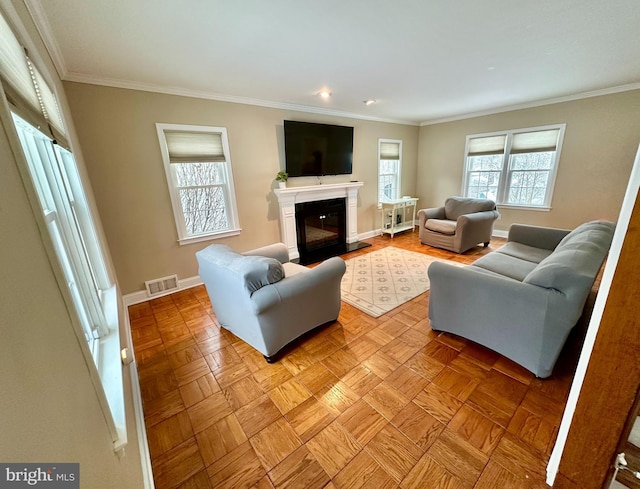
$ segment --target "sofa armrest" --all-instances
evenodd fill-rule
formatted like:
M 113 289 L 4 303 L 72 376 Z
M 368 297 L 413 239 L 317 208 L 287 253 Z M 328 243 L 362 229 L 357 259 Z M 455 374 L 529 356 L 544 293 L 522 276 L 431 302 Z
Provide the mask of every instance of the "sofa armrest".
M 417 212 L 419 221 L 421 227 L 423 227 L 425 222 L 429 219 L 445 219 L 445 207 L 439 207 L 437 208 L 431 208 L 421 209 Z
M 332 257 L 313 268 L 284 279 L 276 283 L 263 287 L 252 294 L 251 299 L 254 305 L 254 313 L 260 314 L 281 303 L 292 301 L 307 301 L 311 304 L 322 304 L 325 300 L 329 300 L 336 294 L 339 301 L 340 295 L 340 286 L 342 278 L 346 270 L 345 261 L 338 257 Z
M 287 247 L 284 243 L 276 243 L 241 253 L 244 255 L 251 256 L 263 256 L 276 259 L 282 263 L 289 262 L 289 255 Z
M 520 224 L 511 224 L 508 235 L 508 241 L 513 241 L 537 248 L 550 250 L 554 250 L 560 242 L 571 230 L 544 227 Z
M 434 262 L 429 266 L 428 273 L 430 281 L 429 316 L 432 329 L 452 333 L 474 341 L 506 356 L 543 378 L 548 376 L 576 319 L 572 305 L 567 303 L 566 296 L 559 291 L 521 282 L 474 266 L 456 267 L 448 263 Z

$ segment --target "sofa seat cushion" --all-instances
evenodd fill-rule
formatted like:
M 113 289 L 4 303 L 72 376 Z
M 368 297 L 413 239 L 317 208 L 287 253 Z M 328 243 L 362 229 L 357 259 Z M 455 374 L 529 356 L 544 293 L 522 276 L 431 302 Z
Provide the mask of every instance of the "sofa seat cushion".
M 529 261 L 520 259 L 509 255 L 495 252 L 486 255 L 474 262 L 472 266 L 481 268 L 515 280 L 522 281 L 536 268 L 537 264 Z
M 454 235 L 456 230 L 456 221 L 449 220 L 433 219 L 428 219 L 425 223 L 425 228 L 431 231 L 447 235 Z
M 516 258 L 534 263 L 539 263 L 553 252 L 552 251 L 527 245 L 513 241 L 507 243 L 495 252 L 511 256 Z

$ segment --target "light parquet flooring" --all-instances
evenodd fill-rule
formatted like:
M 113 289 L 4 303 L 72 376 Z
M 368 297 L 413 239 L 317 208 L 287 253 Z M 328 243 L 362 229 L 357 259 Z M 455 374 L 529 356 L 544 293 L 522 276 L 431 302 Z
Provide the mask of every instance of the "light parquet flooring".
M 557 432 L 573 372 L 577 349 L 567 348 L 552 377 L 542 381 L 509 360 L 481 346 L 452 335 L 431 331 L 427 317 L 428 292 L 376 319 L 344 303 L 338 320 L 293 344 L 278 363 L 268 364 L 260 354 L 219 326 L 203 286 L 128 307 L 140 382 L 146 427 L 155 483 L 157 489 L 188 488 L 334 488 L 338 489 L 383 488 L 476 488 L 483 489 L 544 487 L 545 468 Z M 505 242 L 495 238 L 489 248 L 477 247 L 461 256 L 419 244 L 417 233 L 371 238 L 372 247 L 345 255 L 344 259 L 391 245 L 467 264 Z

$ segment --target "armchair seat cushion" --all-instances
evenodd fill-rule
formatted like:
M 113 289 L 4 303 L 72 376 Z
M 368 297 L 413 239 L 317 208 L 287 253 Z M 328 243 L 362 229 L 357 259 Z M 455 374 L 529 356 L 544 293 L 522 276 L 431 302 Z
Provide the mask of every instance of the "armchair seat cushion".
M 425 224 L 425 228 L 432 231 L 447 235 L 453 235 L 455 234 L 457 222 L 452 220 L 432 219 L 428 219 Z
M 283 266 L 285 277 L 291 277 L 298 274 L 304 273 L 309 271 L 309 269 L 301 265 L 291 262 L 287 262 L 281 265 Z

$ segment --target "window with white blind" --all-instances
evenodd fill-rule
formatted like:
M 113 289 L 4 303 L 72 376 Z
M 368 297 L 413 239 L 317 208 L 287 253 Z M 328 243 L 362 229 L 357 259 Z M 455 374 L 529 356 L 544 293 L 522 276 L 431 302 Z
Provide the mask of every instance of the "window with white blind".
M 231 162 L 226 128 L 216 127 L 163 124 L 156 124 L 172 203 L 179 241 L 182 244 L 240 234 Z
M 13 122 L 15 133 L 8 134 L 24 184 L 36 217 L 52 268 L 68 310 L 73 329 L 78 338 L 83 355 L 116 450 L 121 450 L 127 443 L 123 385 L 116 288 L 110 275 L 82 180 L 73 154 L 69 149 L 64 121 L 52 83 L 29 57 L 4 15 L 0 15 L 0 107 L 2 118 Z
M 378 205 L 385 201 L 398 199 L 400 196 L 400 179 L 402 152 L 402 140 L 379 139 L 378 143 L 379 165 L 378 190 Z
M 531 208 L 546 209 L 550 207 L 564 133 L 566 124 L 556 125 L 468 136 L 466 143 L 466 156 L 463 188 L 465 197 L 493 199 L 498 205 Z

